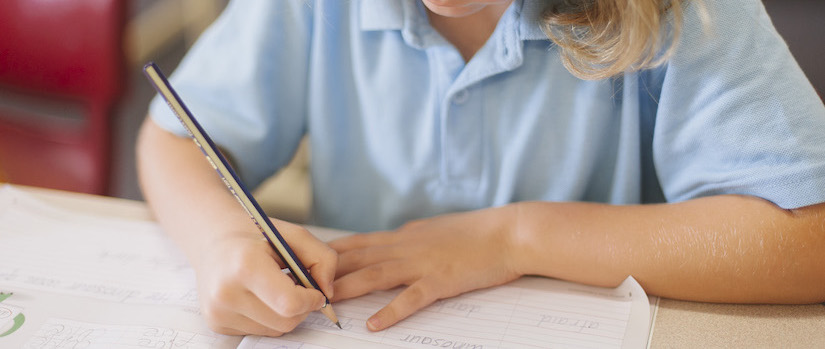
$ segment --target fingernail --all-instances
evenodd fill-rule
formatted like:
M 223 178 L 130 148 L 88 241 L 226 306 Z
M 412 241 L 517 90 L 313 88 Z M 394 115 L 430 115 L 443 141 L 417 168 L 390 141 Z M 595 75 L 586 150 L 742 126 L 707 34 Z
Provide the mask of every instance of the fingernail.
M 367 326 L 369 330 L 375 331 L 379 330 L 381 325 L 381 321 L 376 317 L 372 317 L 374 318 L 370 318 L 367 322 Z

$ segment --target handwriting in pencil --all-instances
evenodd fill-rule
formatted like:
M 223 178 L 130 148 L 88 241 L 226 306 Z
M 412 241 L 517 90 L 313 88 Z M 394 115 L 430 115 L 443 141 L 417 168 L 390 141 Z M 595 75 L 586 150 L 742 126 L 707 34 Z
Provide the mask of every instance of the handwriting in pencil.
M 596 321 L 587 319 L 579 319 L 555 315 L 541 315 L 540 319 L 537 324 L 537 327 L 542 327 L 569 331 L 580 332 L 586 329 L 598 329 L 600 324 Z
M 57 323 L 55 324 L 48 324 L 42 327 L 35 336 L 31 339 L 27 345 L 30 348 L 53 348 L 57 349 L 68 348 L 81 348 L 90 346 L 93 342 L 90 338 L 96 330 L 94 329 L 71 326 L 67 326 L 63 324 Z M 96 335 L 103 335 L 101 333 Z
M 191 344 L 197 335 L 198 334 L 182 332 L 167 328 L 148 327 L 143 330 L 140 336 L 136 339 L 136 344 L 141 347 L 150 348 L 174 348 L 185 347 Z
M 440 300 L 433 304 L 432 308 L 438 311 L 447 313 L 460 315 L 464 317 L 470 317 L 471 314 L 482 310 L 482 307 L 480 305 L 463 301 L 459 301 L 452 299 L 446 300 Z
M 63 319 L 51 318 L 37 332 L 26 345 L 26 348 L 39 349 L 67 349 L 119 347 L 169 349 L 175 348 L 182 349 L 204 349 L 213 347 L 218 336 L 210 333 L 195 333 L 177 330 L 169 328 L 148 326 L 127 326 L 105 325 Z
M 399 339 L 403 342 L 443 348 L 466 349 L 480 349 L 485 347 L 481 344 L 476 344 L 429 336 L 415 335 L 408 334 L 406 337 Z

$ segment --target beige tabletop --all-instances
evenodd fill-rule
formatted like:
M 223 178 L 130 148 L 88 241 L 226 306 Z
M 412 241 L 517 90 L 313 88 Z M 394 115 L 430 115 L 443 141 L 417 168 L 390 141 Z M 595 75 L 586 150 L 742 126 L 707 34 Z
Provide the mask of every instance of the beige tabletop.
M 792 306 L 780 305 L 746 305 L 714 304 L 661 299 L 652 329 L 650 348 L 825 348 L 825 306 L 820 304 Z M 35 188 L 20 187 L 40 198 L 59 207 L 84 212 L 141 220 L 152 220 L 152 215 L 143 202 Z

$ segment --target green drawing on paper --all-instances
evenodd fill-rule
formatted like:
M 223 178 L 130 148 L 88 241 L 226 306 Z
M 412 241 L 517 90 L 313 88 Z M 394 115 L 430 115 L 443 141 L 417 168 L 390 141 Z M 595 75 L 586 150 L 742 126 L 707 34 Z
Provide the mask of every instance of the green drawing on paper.
M 25 320 L 25 316 L 21 313 L 20 313 L 13 319 L 14 323 L 12 327 L 8 330 L 0 335 L 0 337 L 3 337 L 9 335 L 19 329 L 23 324 Z
M 25 321 L 25 317 L 22 313 L 18 313 L 13 319 L 13 326 L 3 333 L 0 334 L 0 337 L 4 337 L 13 333 L 21 327 Z M 0 302 L 1 302 L 9 298 L 13 293 L 0 293 Z

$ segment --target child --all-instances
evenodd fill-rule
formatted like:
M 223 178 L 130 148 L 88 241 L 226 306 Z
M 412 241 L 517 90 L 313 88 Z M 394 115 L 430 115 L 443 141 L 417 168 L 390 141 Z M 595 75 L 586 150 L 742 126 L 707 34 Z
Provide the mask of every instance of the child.
M 546 1 L 514 0 L 294 1 L 236 0 L 194 46 L 172 78 L 173 84 L 249 185 L 255 185 L 287 163 L 303 135 L 310 137 L 314 224 L 368 233 L 324 244 L 297 225 L 273 220 L 332 301 L 407 284 L 407 288 L 366 323 L 371 331 L 384 329 L 436 300 L 510 281 L 528 274 L 612 287 L 631 274 L 653 295 L 699 301 L 758 303 L 808 303 L 825 301 L 825 109 L 772 26 L 759 0 L 638 0 Z M 197 272 L 203 314 L 216 332 L 277 336 L 292 329 L 323 302 L 321 293 L 294 285 L 271 250 L 164 105 L 156 99 L 140 135 L 139 170 L 143 191 L 161 224 L 184 251 Z

